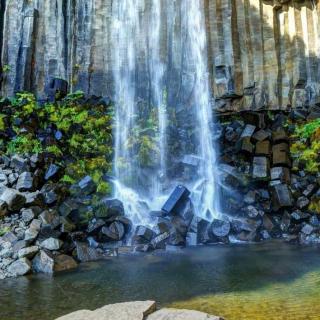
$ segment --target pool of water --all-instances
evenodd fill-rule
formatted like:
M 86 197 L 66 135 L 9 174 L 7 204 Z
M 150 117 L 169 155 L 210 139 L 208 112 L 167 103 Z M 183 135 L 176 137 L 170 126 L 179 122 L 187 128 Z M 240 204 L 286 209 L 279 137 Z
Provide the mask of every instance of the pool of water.
M 58 316 L 80 309 L 93 309 L 111 303 L 126 301 L 154 299 L 161 306 L 170 306 L 195 309 L 222 316 L 230 320 L 273 320 L 320 319 L 320 247 L 304 247 L 274 242 L 256 245 L 239 245 L 202 247 L 184 250 L 179 253 L 157 253 L 142 255 L 123 256 L 100 262 L 81 265 L 78 271 L 60 274 L 53 277 L 40 275 L 0 281 L 0 320 L 26 319 L 31 320 L 51 320 Z

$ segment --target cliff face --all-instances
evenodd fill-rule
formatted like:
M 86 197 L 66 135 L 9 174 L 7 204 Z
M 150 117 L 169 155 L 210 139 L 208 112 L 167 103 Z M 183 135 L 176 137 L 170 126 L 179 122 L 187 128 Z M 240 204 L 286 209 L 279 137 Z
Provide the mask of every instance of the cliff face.
M 209 70 L 212 76 L 212 87 L 217 100 L 216 107 L 222 111 L 266 108 L 273 109 L 285 109 L 289 106 L 296 107 L 319 102 L 320 92 L 319 84 L 320 70 L 319 52 L 320 48 L 320 25 L 319 21 L 320 5 L 318 1 L 284 0 L 203 0 L 207 29 Z M 80 89 L 89 94 L 104 95 L 114 95 L 112 74 L 114 37 L 111 26 L 121 0 L 0 0 L 0 25 L 3 29 L 1 53 L 1 65 L 3 69 L 1 88 L 2 95 L 10 95 L 19 90 L 33 90 L 40 98 L 51 76 L 67 79 L 71 84 L 73 90 Z M 184 20 L 181 14 L 181 2 L 186 0 L 161 0 L 161 57 L 167 66 L 167 86 L 178 91 L 183 82 L 188 80 L 183 66 L 187 59 L 184 50 Z M 139 85 L 142 97 L 148 84 L 148 67 L 147 58 L 149 54 L 148 32 L 152 19 L 150 12 L 150 0 L 138 0 L 141 36 L 137 38 Z

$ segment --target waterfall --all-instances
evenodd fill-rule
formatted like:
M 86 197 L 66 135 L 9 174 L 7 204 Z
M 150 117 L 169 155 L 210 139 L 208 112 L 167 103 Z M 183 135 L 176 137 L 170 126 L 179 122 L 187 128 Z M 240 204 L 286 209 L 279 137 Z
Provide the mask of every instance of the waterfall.
M 150 1 L 140 0 L 117 0 L 113 2 L 112 15 L 112 30 L 113 74 L 115 86 L 115 150 L 114 169 L 116 178 L 115 185 L 115 196 L 124 203 L 126 214 L 134 223 L 152 226 L 153 222 L 149 217 L 149 211 L 160 210 L 163 203 L 177 184 L 185 184 L 192 192 L 192 198 L 197 215 L 211 220 L 218 215 L 218 197 L 216 193 L 215 150 L 212 129 L 213 124 L 211 92 L 207 60 L 207 43 L 202 0 L 182 0 L 180 6 L 181 19 L 176 19 L 174 10 L 165 5 L 165 1 L 154 0 Z M 162 57 L 161 50 L 164 36 L 169 43 L 174 37 L 174 23 L 181 23 L 182 31 L 179 40 L 183 51 L 181 55 L 185 61 L 182 65 L 181 74 L 169 68 L 168 62 L 172 57 Z M 189 75 L 192 80 L 183 82 L 179 91 L 188 93 L 190 102 L 188 106 L 185 97 L 177 98 L 168 105 L 168 97 L 178 97 L 177 87 L 168 85 L 168 74 L 175 72 L 177 79 L 185 74 Z M 179 172 L 179 164 L 188 153 L 199 160 L 199 165 L 194 175 L 184 176 Z M 175 104 L 180 105 L 182 109 L 182 115 L 186 114 L 190 116 L 189 121 L 179 120 Z M 146 73 L 149 81 L 145 83 L 142 91 L 140 79 L 144 79 Z M 166 10 L 167 19 L 162 19 L 163 10 Z M 175 135 L 176 130 L 181 135 Z M 192 90 L 189 89 L 192 82 Z

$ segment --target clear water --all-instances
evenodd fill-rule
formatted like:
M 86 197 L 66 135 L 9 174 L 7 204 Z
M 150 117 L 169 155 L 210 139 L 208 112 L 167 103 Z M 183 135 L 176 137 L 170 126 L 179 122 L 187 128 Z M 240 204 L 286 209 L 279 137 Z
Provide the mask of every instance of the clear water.
M 115 0 L 112 7 L 112 35 L 113 73 L 115 88 L 115 150 L 114 169 L 117 181 L 115 185 L 115 196 L 124 203 L 126 214 L 134 223 L 152 226 L 152 222 L 147 218 L 150 210 L 160 210 L 164 202 L 177 184 L 185 184 L 192 192 L 192 197 L 197 215 L 210 220 L 219 215 L 219 197 L 216 188 L 216 146 L 214 146 L 212 128 L 214 126 L 212 98 L 207 60 L 207 42 L 203 0 L 187 0 L 174 3 L 176 10 L 172 10 L 171 4 L 157 0 Z M 172 178 L 168 173 L 168 167 L 182 160 L 184 156 L 190 153 L 200 159 L 197 172 L 184 179 Z M 162 46 L 171 47 L 180 43 L 181 67 L 180 83 L 176 86 L 170 86 L 167 81 L 174 72 L 171 61 L 173 53 L 166 55 L 162 53 Z M 175 109 L 178 104 L 182 109 L 182 113 L 192 114 L 187 123 L 176 121 L 177 115 Z M 180 154 L 174 155 L 169 148 L 169 143 L 176 144 Z M 150 158 L 150 161 L 141 161 L 139 150 L 144 149 L 143 158 Z M 177 96 L 168 106 L 168 97 Z M 185 137 L 176 133 L 184 130 Z M 172 140 L 171 131 L 175 131 L 173 143 Z M 181 30 L 178 37 L 176 30 Z
M 304 247 L 272 242 L 259 245 L 242 245 L 204 247 L 184 250 L 180 253 L 156 253 L 145 255 L 124 256 L 96 263 L 83 264 L 78 271 L 65 273 L 52 277 L 41 275 L 1 281 L 0 294 L 0 319 L 10 319 L 47 320 L 82 308 L 93 309 L 109 303 L 137 300 L 155 299 L 162 306 L 173 306 L 181 308 L 192 308 L 223 316 L 230 320 L 294 320 L 319 319 L 320 309 L 320 249 L 316 247 Z

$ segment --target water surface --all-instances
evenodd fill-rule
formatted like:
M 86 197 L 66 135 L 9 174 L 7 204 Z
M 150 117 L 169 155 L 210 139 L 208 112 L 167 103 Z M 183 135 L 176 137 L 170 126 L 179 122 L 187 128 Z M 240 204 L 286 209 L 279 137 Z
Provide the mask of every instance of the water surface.
M 171 306 L 196 309 L 223 316 L 231 320 L 257 320 L 261 319 L 278 320 L 320 319 L 320 249 L 316 247 L 305 247 L 274 242 L 256 245 L 239 245 L 202 247 L 184 250 L 179 253 L 156 253 L 145 255 L 124 256 L 100 262 L 84 264 L 75 272 L 67 272 L 53 277 L 41 275 L 5 280 L 1 282 L 0 293 L 0 319 L 12 320 L 19 319 L 46 320 L 83 308 L 92 309 L 111 303 L 126 301 L 154 299 L 162 306 Z

